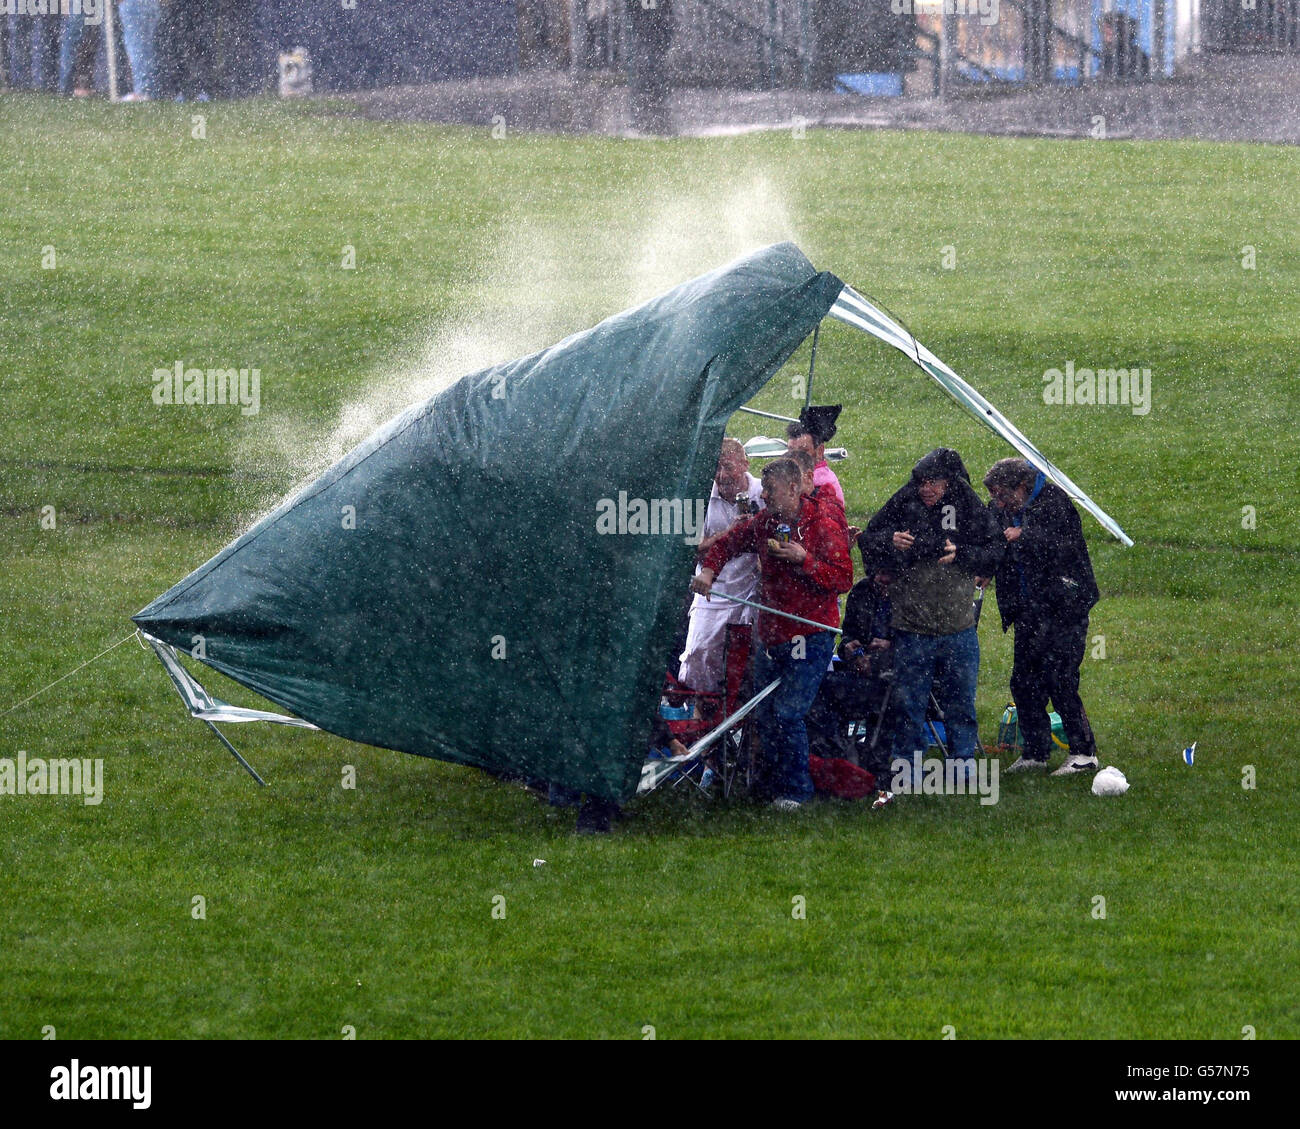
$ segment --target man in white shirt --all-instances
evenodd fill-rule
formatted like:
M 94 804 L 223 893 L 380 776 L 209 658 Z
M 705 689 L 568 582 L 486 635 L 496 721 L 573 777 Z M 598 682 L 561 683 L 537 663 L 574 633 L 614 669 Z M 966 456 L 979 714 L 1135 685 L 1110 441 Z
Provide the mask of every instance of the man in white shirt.
M 685 650 L 680 657 L 679 680 L 696 690 L 710 692 L 722 689 L 724 681 L 726 631 L 728 624 L 753 624 L 754 610 L 722 599 L 710 601 L 697 593 L 692 603 Z M 714 539 L 742 518 L 762 508 L 760 480 L 748 472 L 749 462 L 742 445 L 737 439 L 725 438 L 723 442 L 706 514 L 700 551 L 707 549 Z M 759 562 L 756 554 L 744 554 L 731 559 L 714 579 L 713 590 L 753 601 L 759 580 Z M 743 495 L 747 503 L 746 512 L 742 511 L 736 500 Z

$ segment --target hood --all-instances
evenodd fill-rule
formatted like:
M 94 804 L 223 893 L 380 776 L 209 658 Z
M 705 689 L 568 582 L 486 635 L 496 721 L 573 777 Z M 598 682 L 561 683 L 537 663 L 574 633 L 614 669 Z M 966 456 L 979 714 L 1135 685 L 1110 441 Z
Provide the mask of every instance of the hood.
M 948 448 L 937 448 L 921 458 L 914 466 L 911 476 L 911 482 L 916 485 L 926 480 L 945 479 L 952 483 L 963 480 L 969 484 L 971 479 L 958 452 Z

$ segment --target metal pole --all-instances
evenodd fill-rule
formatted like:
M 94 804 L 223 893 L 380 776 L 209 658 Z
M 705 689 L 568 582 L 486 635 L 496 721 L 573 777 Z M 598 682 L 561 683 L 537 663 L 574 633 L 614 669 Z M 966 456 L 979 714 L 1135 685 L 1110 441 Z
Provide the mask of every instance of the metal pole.
M 777 69 L 775 45 L 777 14 L 777 0 L 768 0 L 766 52 L 766 56 L 768 75 L 768 90 L 775 89 L 777 85 Z
M 756 694 L 746 703 L 721 722 L 709 733 L 702 737 L 688 749 L 688 755 L 697 755 L 706 749 L 719 736 L 749 713 L 780 685 L 780 679 L 776 679 Z
M 811 351 L 810 366 L 806 390 L 805 409 L 811 405 L 813 383 L 815 372 L 815 364 L 821 323 L 819 321 L 814 331 Z
M 585 64 L 587 39 L 586 0 L 569 0 L 570 30 L 570 73 L 576 78 L 581 72 Z
M 1150 79 L 1158 81 L 1165 79 L 1166 59 L 1166 25 L 1167 11 L 1166 0 L 1153 0 L 1151 8 L 1152 18 L 1152 50 Z
M 776 678 L 707 734 L 696 741 L 684 755 L 650 762 L 643 765 L 641 780 L 637 789 L 637 795 L 645 794 L 657 787 L 662 780 L 697 758 L 722 735 L 750 713 L 767 697 L 779 687 L 781 680 Z
M 206 719 L 202 719 L 243 767 L 261 786 L 265 787 L 266 783 L 249 763 L 239 753 L 234 747 L 216 727 L 213 723 Z
M 768 418 L 786 422 L 791 422 L 796 423 L 801 422 L 796 418 L 767 412 L 742 406 L 736 410 Z
M 621 66 L 630 79 L 630 64 L 628 59 L 626 25 L 626 13 L 624 4 L 618 0 L 614 0 L 610 5 L 612 50 L 615 58 L 611 60 L 611 65 L 617 68 Z
M 116 45 L 114 5 L 112 0 L 106 0 L 104 25 L 105 31 L 106 60 L 107 64 L 109 92 L 110 102 L 118 102 L 117 88 Z
M 946 98 L 952 93 L 956 54 L 956 18 L 955 14 L 944 11 L 940 21 L 939 60 L 939 93 L 941 98 Z
M 834 633 L 840 633 L 840 627 L 828 625 L 789 613 L 785 612 L 754 602 L 718 591 L 710 593 L 731 602 L 748 606 L 769 614 L 776 615 Z
M 812 84 L 813 45 L 809 9 L 809 0 L 800 0 L 799 10 L 801 75 L 802 85 L 805 90 L 810 89 Z

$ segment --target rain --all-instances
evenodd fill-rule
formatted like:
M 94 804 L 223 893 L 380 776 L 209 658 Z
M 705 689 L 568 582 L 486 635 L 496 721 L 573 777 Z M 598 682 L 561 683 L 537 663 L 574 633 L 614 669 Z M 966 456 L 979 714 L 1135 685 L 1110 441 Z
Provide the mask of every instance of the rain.
M 16 1105 L 89 1101 L 166 1110 L 222 1088 L 213 1108 L 251 1099 L 263 1041 L 307 1071 L 306 1040 L 383 1041 L 419 1086 L 423 1040 L 889 1040 L 960 1040 L 974 1072 L 1006 1080 L 1013 1111 L 1038 1100 L 1014 1078 L 1060 1071 L 1056 1039 L 1079 1042 L 1081 1104 L 1248 1102 L 1279 1078 L 1268 1044 L 1300 1035 L 1293 1005 L 1300 574 L 1295 532 L 1300 192 L 1300 0 L 38 0 L 0 0 L 0 594 L 0 1037 L 14 1041 Z M 296 1111 L 366 1106 L 295 1088 Z M 970 1108 L 945 1075 L 929 1092 L 943 1112 Z

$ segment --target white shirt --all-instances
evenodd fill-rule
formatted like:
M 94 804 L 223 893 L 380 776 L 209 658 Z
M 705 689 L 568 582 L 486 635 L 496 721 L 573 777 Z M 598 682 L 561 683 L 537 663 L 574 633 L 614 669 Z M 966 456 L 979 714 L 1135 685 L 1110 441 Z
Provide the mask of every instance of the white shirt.
M 713 585 L 714 591 L 752 600 L 757 589 L 760 569 L 758 554 L 746 553 L 733 558 L 724 565 L 715 578 Z M 702 534 L 706 538 L 725 531 L 741 517 L 734 497 L 724 499 L 720 494 L 715 480 L 712 486 Z M 710 611 L 750 612 L 748 608 L 720 599 L 709 601 L 697 593 L 692 604 L 692 612 L 698 609 Z M 760 508 L 764 508 L 761 498 L 762 486 L 760 480 L 746 471 L 748 497 Z

